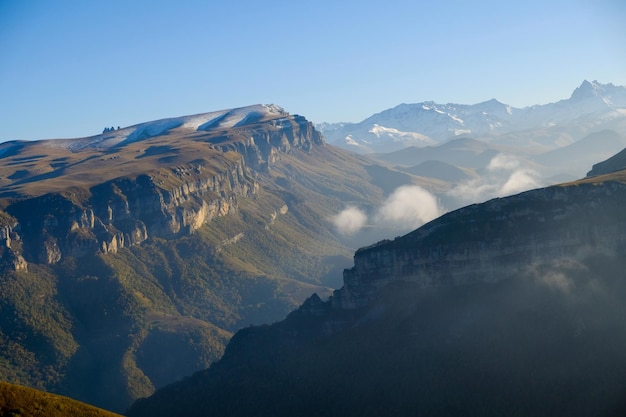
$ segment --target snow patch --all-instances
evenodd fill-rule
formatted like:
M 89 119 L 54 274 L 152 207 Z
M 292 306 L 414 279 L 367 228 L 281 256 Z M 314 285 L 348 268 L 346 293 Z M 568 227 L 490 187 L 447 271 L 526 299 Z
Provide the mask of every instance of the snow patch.
M 287 112 L 279 106 L 273 104 L 265 105 L 259 105 L 250 106 L 186 116 L 156 120 L 112 131 L 86 138 L 57 141 L 50 141 L 49 146 L 62 146 L 73 152 L 88 148 L 108 147 L 131 143 L 166 134 L 175 129 L 186 129 L 195 131 L 199 130 L 206 131 L 214 129 L 225 129 L 276 118 L 288 116 Z
M 386 136 L 390 138 L 395 141 L 405 140 L 409 140 L 429 142 L 430 138 L 421 134 L 414 132 L 404 132 L 394 128 L 389 128 L 375 124 L 369 129 L 369 133 L 374 134 L 378 139 L 382 136 Z
M 452 114 L 448 113 L 447 115 L 453 120 L 459 123 L 459 124 L 464 125 L 464 121 L 458 117 Z
M 356 146 L 360 146 L 358 142 L 353 139 L 351 135 L 347 135 L 345 138 L 345 142 L 347 145 Z
M 179 118 L 175 118 L 173 119 L 164 119 L 140 125 L 129 135 L 126 138 L 123 142 L 125 143 L 131 143 L 143 140 L 152 137 L 163 135 L 167 133 L 171 130 L 179 127 L 183 125 L 184 121 Z

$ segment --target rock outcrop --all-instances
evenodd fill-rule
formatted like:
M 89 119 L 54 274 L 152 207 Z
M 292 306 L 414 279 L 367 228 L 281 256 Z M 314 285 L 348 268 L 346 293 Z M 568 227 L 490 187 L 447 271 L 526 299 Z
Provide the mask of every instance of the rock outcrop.
M 260 172 L 269 172 L 271 166 L 281 155 L 296 149 L 307 152 L 314 146 L 324 145 L 323 138 L 303 116 L 284 114 L 272 120 L 249 124 L 217 132 L 213 131 L 198 136 L 196 140 L 208 143 L 210 149 L 217 152 L 209 158 L 198 155 L 188 162 L 153 167 L 150 171 L 132 176 L 122 176 L 92 186 L 86 191 L 66 190 L 23 199 L 8 205 L 5 210 L 11 221 L 0 230 L 5 249 L 3 256 L 5 265 L 11 264 L 15 270 L 25 270 L 27 261 L 45 264 L 55 264 L 65 256 L 77 257 L 95 253 L 116 253 L 119 249 L 138 244 L 151 237 L 169 238 L 192 233 L 216 217 L 226 215 L 237 209 L 239 198 L 252 196 L 258 191 L 259 185 L 250 169 Z M 23 241 L 19 246 L 10 245 L 13 238 Z
M 254 194 L 257 183 L 247 174 L 243 158 L 233 162 L 226 173 L 213 174 L 207 169 L 205 175 L 202 164 L 187 165 L 157 171 L 152 175 L 144 174 L 134 178 L 121 178 L 92 187 L 88 198 L 80 199 L 70 193 L 55 193 L 20 201 L 7 207 L 6 211 L 18 221 L 6 234 L 16 233 L 24 240 L 24 253 L 28 259 L 38 263 L 54 264 L 66 255 L 77 257 L 90 253 L 114 253 L 121 248 L 141 243 L 149 237 L 169 237 L 190 233 L 217 216 L 225 215 L 237 208 L 237 198 Z M 167 185 L 161 179 L 171 177 Z
M 258 171 L 268 172 L 271 166 L 279 158 L 281 153 L 288 153 L 293 147 L 307 152 L 311 150 L 312 146 L 325 144 L 321 134 L 314 128 L 313 124 L 300 115 L 293 116 L 278 118 L 264 124 L 252 125 L 232 132 L 217 141 L 213 146 L 223 152 L 235 151 L 243 156 L 248 166 Z
M 621 211 L 626 203 L 626 185 L 620 182 L 610 181 L 598 184 L 586 183 L 544 188 L 505 198 L 498 198 L 479 205 L 472 205 L 447 214 L 402 237 L 386 241 L 358 250 L 354 257 L 354 267 L 344 271 L 344 286 L 334 292 L 331 302 L 334 308 L 349 309 L 367 306 L 381 288 L 395 281 L 413 282 L 423 287 L 458 285 L 477 282 L 495 282 L 525 270 L 535 264 L 548 264 L 557 259 L 568 258 L 575 260 L 579 255 L 593 253 L 623 253 L 626 248 L 626 219 Z

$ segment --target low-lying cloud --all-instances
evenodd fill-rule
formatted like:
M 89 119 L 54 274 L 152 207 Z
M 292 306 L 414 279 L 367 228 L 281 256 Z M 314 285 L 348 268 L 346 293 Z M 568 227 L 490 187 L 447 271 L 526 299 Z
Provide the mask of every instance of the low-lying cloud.
M 564 257 L 555 259 L 550 262 L 541 264 L 534 263 L 526 266 L 526 273 L 538 283 L 560 291 L 564 293 L 570 293 L 576 286 L 573 277 L 582 273 L 585 275 L 589 274 L 587 267 L 576 259 Z
M 435 196 L 423 188 L 416 186 L 401 186 L 392 193 L 378 210 L 376 217 L 379 223 L 383 223 L 392 227 L 402 227 L 415 228 L 441 215 L 443 211 L 439 205 Z
M 502 197 L 539 187 L 542 185 L 539 179 L 538 173 L 529 166 L 523 164 L 520 160 L 513 156 L 501 153 L 493 157 L 487 166 L 485 172 L 479 177 L 460 183 L 447 193 L 460 203 L 465 204 L 481 202 L 494 197 Z
M 346 236 L 353 235 L 367 226 L 380 227 L 396 230 L 412 230 L 443 214 L 446 210 L 441 206 L 436 196 L 421 187 L 413 185 L 400 186 L 383 202 L 381 206 L 368 213 L 355 206 L 349 206 L 335 216 L 332 220 L 338 232 Z M 495 197 L 503 197 L 542 186 L 540 182 L 538 173 L 526 162 L 512 155 L 501 153 L 492 158 L 479 177 L 459 183 L 446 194 L 454 200 L 453 207 L 474 203 L 479 203 Z
M 362 210 L 354 206 L 349 206 L 333 218 L 333 222 L 338 231 L 344 235 L 351 235 L 357 232 L 367 225 L 368 220 L 372 222 L 371 226 L 378 226 L 393 229 L 413 229 L 441 215 L 444 211 L 433 194 L 418 186 L 401 186 L 394 191 L 370 217 Z
M 337 230 L 343 235 L 351 235 L 357 232 L 364 227 L 367 221 L 367 216 L 363 210 L 353 206 L 349 206 L 333 218 L 333 222 Z

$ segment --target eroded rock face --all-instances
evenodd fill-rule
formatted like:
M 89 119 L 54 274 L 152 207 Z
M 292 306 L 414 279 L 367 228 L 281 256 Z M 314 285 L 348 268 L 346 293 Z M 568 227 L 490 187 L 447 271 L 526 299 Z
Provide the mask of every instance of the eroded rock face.
M 395 281 L 415 282 L 424 287 L 467 284 L 474 282 L 496 282 L 538 264 L 548 264 L 559 259 L 572 259 L 595 252 L 607 254 L 622 253 L 626 250 L 626 217 L 622 212 L 626 199 L 626 185 L 618 182 L 607 182 L 602 184 L 585 184 L 551 187 L 527 192 L 511 197 L 495 199 L 482 204 L 469 206 L 447 214 L 404 236 L 391 241 L 384 241 L 356 251 L 354 267 L 344 271 L 344 286 L 334 292 L 332 303 L 335 308 L 350 309 L 367 305 L 379 289 Z
M 134 179 L 122 178 L 96 186 L 91 189 L 91 196 L 87 201 L 74 200 L 71 195 L 52 194 L 22 201 L 8 207 L 7 211 L 18 220 L 19 234 L 23 236 L 26 256 L 36 262 L 46 264 L 55 264 L 65 255 L 77 257 L 90 253 L 116 253 L 119 249 L 140 243 L 151 237 L 171 237 L 182 234 L 192 233 L 204 224 L 217 216 L 224 216 L 237 208 L 237 198 L 251 195 L 255 189 L 254 180 L 247 175 L 243 159 L 233 162 L 228 173 L 218 175 L 212 174 L 204 175 L 195 167 L 184 166 L 173 169 L 171 175 L 177 178 L 177 186 L 169 189 L 155 183 L 157 176 L 141 175 Z M 5 241 L 10 241 L 10 230 L 5 230 Z M 193 175 L 186 171 L 194 171 Z
M 25 269 L 26 260 L 44 264 L 55 264 L 65 256 L 77 257 L 95 253 L 115 253 L 122 248 L 139 244 L 151 237 L 167 238 L 192 233 L 214 218 L 227 215 L 237 208 L 239 199 L 250 197 L 257 193 L 259 186 L 249 168 L 267 172 L 282 153 L 287 153 L 296 148 L 306 152 L 316 145 L 323 145 L 323 138 L 305 118 L 294 115 L 227 132 L 212 147 L 221 151 L 223 156 L 210 161 L 200 158 L 190 163 L 164 167 L 132 177 L 122 177 L 93 186 L 87 196 L 78 196 L 71 192 L 53 193 L 19 201 L 8 206 L 6 211 L 14 220 L 13 224 L 0 229 L 0 236 L 5 243 L 5 261 L 13 265 L 15 269 Z M 11 246 L 12 234 L 24 241 L 17 250 Z
M 223 152 L 234 151 L 242 155 L 246 163 L 251 168 L 263 172 L 268 172 L 273 164 L 280 158 L 281 153 L 289 153 L 293 148 L 308 152 L 315 146 L 324 145 L 323 136 L 314 128 L 313 124 L 300 115 L 294 115 L 277 119 L 262 125 L 251 126 L 244 129 L 231 132 L 228 137 L 235 140 L 226 141 L 222 144 L 217 144 L 213 146 Z

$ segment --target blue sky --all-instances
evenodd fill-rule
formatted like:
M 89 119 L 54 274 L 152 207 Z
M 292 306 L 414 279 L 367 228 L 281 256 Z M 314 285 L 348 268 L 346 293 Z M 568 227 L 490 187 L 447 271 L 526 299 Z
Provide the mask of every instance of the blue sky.
M 566 98 L 585 79 L 626 86 L 626 4 L 623 0 L 435 1 L 398 0 L 376 1 L 360 0 L 303 2 L 276 0 L 270 2 L 221 0 L 129 1 L 0 0 L 0 140 L 78 137 L 100 133 L 105 126 L 126 126 L 150 120 L 205 112 L 260 103 L 274 103 L 315 122 L 358 121 L 397 104 L 429 101 L 471 104 L 494 98 L 517 107 L 552 102 Z

